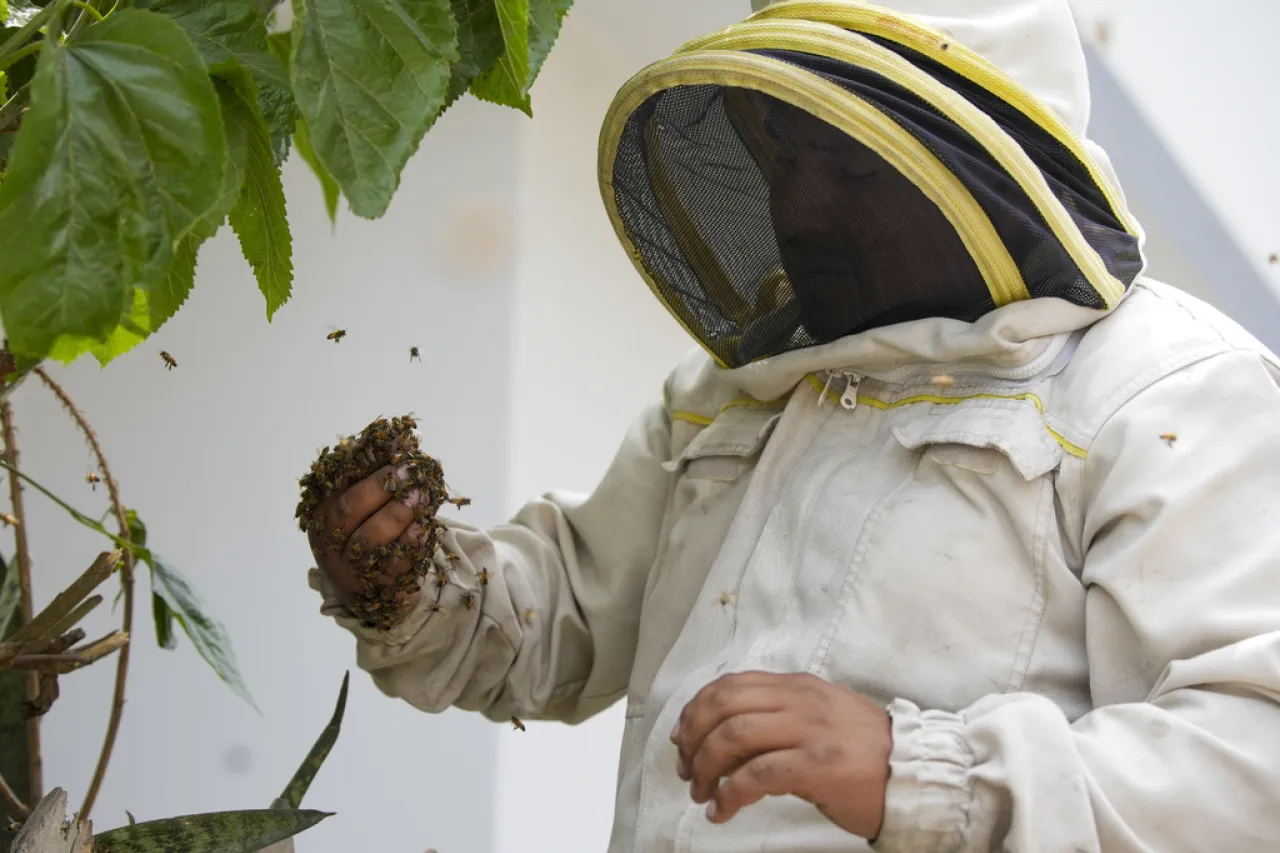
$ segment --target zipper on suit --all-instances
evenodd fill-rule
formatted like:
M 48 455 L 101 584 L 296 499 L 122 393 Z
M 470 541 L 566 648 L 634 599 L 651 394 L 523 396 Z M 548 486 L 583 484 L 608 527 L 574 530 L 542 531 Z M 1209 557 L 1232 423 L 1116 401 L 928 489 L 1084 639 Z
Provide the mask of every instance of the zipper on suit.
M 845 371 L 841 374 L 846 378 L 846 386 L 840 400 L 841 404 L 844 409 L 852 411 L 857 408 L 857 395 L 862 379 L 860 375 L 849 371 Z

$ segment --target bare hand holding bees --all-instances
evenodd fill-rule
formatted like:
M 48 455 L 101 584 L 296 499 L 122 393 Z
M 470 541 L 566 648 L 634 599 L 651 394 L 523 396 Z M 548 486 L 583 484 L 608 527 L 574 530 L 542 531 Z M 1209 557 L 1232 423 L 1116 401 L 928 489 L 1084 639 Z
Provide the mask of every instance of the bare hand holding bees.
M 302 481 L 302 495 L 296 513 L 301 529 L 306 532 L 319 570 L 326 576 L 349 611 L 368 626 L 388 630 L 416 605 L 426 576 L 434 573 L 438 582 L 445 579 L 444 571 L 433 570 L 442 527 L 435 514 L 449 497 L 439 462 L 419 450 L 415 419 L 407 416 L 373 422 L 358 436 L 346 438 L 332 449 L 326 447 Z

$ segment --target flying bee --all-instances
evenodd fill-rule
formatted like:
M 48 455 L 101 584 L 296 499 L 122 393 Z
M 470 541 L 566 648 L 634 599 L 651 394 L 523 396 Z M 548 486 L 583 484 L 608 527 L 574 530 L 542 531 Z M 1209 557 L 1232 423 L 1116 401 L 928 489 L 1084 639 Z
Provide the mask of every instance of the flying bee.
M 177 363 L 173 356 L 166 351 L 161 351 L 160 354 L 166 370 L 171 370 L 177 366 Z
M 410 360 L 411 362 L 415 360 L 421 362 L 421 358 L 419 348 L 420 347 L 414 346 L 410 348 Z
M 935 386 L 941 388 L 948 388 L 954 386 L 956 382 L 955 378 L 953 376 L 945 375 L 936 375 L 929 381 Z
M 338 344 L 347 334 L 346 329 L 339 329 L 330 333 L 326 336 L 326 340 L 330 340 Z
M 1178 439 L 1177 433 L 1167 433 L 1160 436 L 1161 440 L 1165 441 L 1172 448 Z
M 526 728 L 523 722 L 516 716 L 512 716 L 510 721 L 515 729 L 525 733 Z
M 462 508 L 468 506 L 472 503 L 471 499 L 463 497 L 457 497 L 455 498 L 450 498 L 448 502 L 459 508 Z
M 474 593 L 468 591 L 463 593 L 460 600 L 467 610 L 472 610 L 475 604 L 476 598 Z
M 92 471 L 85 474 L 85 481 L 90 484 L 94 491 L 96 491 L 96 486 L 101 480 L 100 474 Z
M 3 522 L 5 526 L 17 527 L 19 523 L 16 517 L 9 513 L 0 513 L 0 522 Z

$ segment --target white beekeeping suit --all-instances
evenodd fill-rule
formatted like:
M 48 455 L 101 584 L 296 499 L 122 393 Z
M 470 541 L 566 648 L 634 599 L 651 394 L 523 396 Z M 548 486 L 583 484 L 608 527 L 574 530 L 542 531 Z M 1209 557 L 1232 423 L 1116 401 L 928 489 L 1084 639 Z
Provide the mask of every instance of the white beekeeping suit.
M 588 496 L 553 493 L 532 501 L 508 524 L 486 529 L 452 522 L 444 546 L 461 557 L 394 630 L 379 632 L 349 618 L 322 572 L 310 573 L 328 614 L 357 636 L 360 663 L 382 690 L 431 713 L 456 705 L 504 721 L 512 715 L 578 722 L 625 698 L 627 714 L 611 853 L 829 852 L 868 849 L 798 797 L 767 798 L 723 825 L 709 824 L 676 773 L 670 729 L 695 692 L 727 671 L 807 672 L 883 703 L 893 712 L 891 772 L 877 849 L 889 853 L 1165 853 L 1214 850 L 1267 853 L 1280 849 L 1280 362 L 1236 325 L 1199 301 L 1143 276 L 1142 238 L 1104 153 L 1086 139 L 1089 103 L 1083 54 L 1066 0 L 904 0 L 892 3 L 756 1 L 757 14 L 639 72 L 618 95 L 601 132 L 600 175 L 605 207 L 640 276 L 700 346 L 672 372 L 658 401 L 638 418 L 597 490 Z

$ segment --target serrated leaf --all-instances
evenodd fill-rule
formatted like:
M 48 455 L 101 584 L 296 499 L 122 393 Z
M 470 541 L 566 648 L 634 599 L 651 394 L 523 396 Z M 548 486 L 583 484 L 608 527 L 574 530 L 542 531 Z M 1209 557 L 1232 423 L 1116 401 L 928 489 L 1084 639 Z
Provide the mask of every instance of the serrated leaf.
M 310 140 L 310 132 L 304 119 L 299 119 L 293 140 L 296 151 L 308 165 L 321 184 L 327 214 L 332 225 L 336 225 L 336 217 L 341 191 L 336 181 L 316 156 Z
M 270 131 L 273 164 L 279 165 L 286 157 L 297 113 L 287 72 L 269 46 L 265 15 L 254 0 L 139 0 L 137 6 L 166 14 L 186 30 L 213 74 L 221 74 L 236 64 L 249 72 L 256 86 L 260 109 Z
M 290 808 L 298 808 L 318 771 L 328 756 L 339 735 L 347 699 L 349 683 L 349 672 L 344 675 L 335 709 L 329 722 L 277 801 Z
M 519 109 L 527 114 L 531 114 L 531 107 L 527 92 L 527 84 L 529 77 L 529 26 L 530 0 L 496 0 L 497 13 L 504 44 L 503 53 L 496 63 L 477 78 L 470 88 L 475 97 L 494 103 Z
M 543 63 L 553 47 L 559 35 L 563 21 L 573 4 L 573 0 L 530 0 L 529 48 L 530 62 L 530 69 L 525 92 L 531 89 L 541 70 Z
M 129 541 L 138 557 L 150 567 L 152 594 L 160 597 L 199 653 L 222 680 L 228 684 L 235 693 L 257 710 L 256 704 L 249 693 L 239 669 L 225 627 L 211 614 L 207 604 L 187 578 L 161 560 L 150 548 L 146 547 L 146 527 L 134 510 L 126 510 L 126 517 L 129 527 Z M 161 635 L 157 627 L 158 640 Z
M 32 103 L 23 120 L 0 197 L 0 310 L 13 353 L 42 358 L 61 335 L 80 335 L 104 341 L 131 306 L 134 287 L 150 288 L 168 269 L 175 245 L 216 202 L 222 183 L 226 142 L 214 88 L 200 58 L 182 29 L 163 15 L 126 8 L 70 35 L 63 44 L 46 43 L 31 85 Z
M 143 822 L 96 834 L 93 841 L 93 853 L 170 853 L 175 850 L 184 853 L 249 853 L 298 834 L 333 814 L 309 810 L 281 810 L 263 809 L 202 814 Z
M 336 180 L 355 215 L 374 219 L 384 214 L 398 186 L 402 170 L 445 101 L 451 67 L 457 60 L 457 26 L 448 0 L 294 0 L 294 37 L 291 71 L 295 95 L 310 132 L 310 141 L 319 160 Z
M 293 274 L 291 236 L 287 220 L 285 198 L 279 170 L 272 157 L 269 135 L 252 93 L 252 83 L 238 87 L 239 99 L 225 114 L 228 126 L 234 125 L 243 129 L 246 148 L 243 179 L 238 196 L 229 213 L 230 224 L 238 237 L 243 254 L 253 270 L 261 291 L 266 299 L 268 321 L 289 298 Z
M 467 92 L 473 82 L 482 74 L 487 71 L 502 57 L 504 50 L 504 39 L 498 15 L 497 0 L 451 0 L 454 16 L 458 23 L 459 61 L 452 67 L 447 102 L 451 104 Z
M 310 141 L 310 133 L 304 118 L 300 114 L 296 122 L 293 138 L 293 148 L 308 166 L 321 185 L 327 215 L 332 226 L 336 225 L 336 218 L 340 189 L 336 181 L 316 156 Z M 274 55 L 279 59 L 287 72 L 291 66 L 292 40 L 292 31 L 268 34 L 268 42 Z

